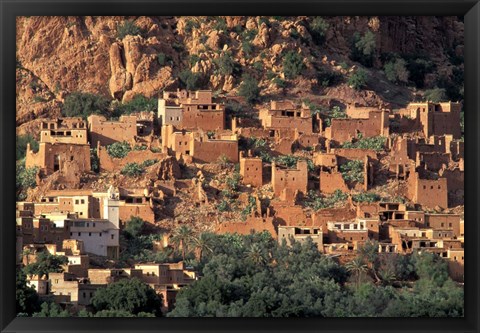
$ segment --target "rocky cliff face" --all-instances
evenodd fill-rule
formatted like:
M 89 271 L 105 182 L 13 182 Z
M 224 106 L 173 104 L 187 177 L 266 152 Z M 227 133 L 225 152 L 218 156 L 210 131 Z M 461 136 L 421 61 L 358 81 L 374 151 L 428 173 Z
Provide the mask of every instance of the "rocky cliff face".
M 390 84 L 379 71 L 382 67 L 382 56 L 388 53 L 409 54 L 426 54 L 436 66 L 435 72 L 427 78 L 427 86 L 434 83 L 438 75 L 452 75 L 451 54 L 461 56 L 463 52 L 463 22 L 456 17 L 341 17 L 324 18 L 328 23 L 324 44 L 317 45 L 313 40 L 308 28 L 309 17 L 264 18 L 254 17 L 32 17 L 17 18 L 17 122 L 20 131 L 28 131 L 34 118 L 59 115 L 64 97 L 74 91 L 88 92 L 125 102 L 140 94 L 151 98 L 164 89 L 174 89 L 179 86 L 178 74 L 187 68 L 203 77 L 204 87 L 223 93 L 233 94 L 241 82 L 239 73 L 223 73 L 218 70 L 218 59 L 229 53 L 241 72 L 255 75 L 266 99 L 286 96 L 315 99 L 322 95 L 347 102 L 355 102 L 365 105 L 387 102 L 399 104 L 406 103 L 412 96 L 411 89 Z M 368 30 L 375 32 L 376 44 L 374 67 L 369 70 L 374 80 L 383 84 L 369 86 L 370 91 L 355 91 L 342 82 L 333 87 L 325 88 L 318 82 L 318 69 L 324 69 L 344 76 L 360 65 L 349 59 L 352 38 L 356 32 L 363 33 Z M 286 50 L 293 50 L 302 56 L 306 70 L 285 88 L 279 88 L 266 73 L 272 73 L 282 78 L 282 62 Z M 126 21 L 133 21 L 142 33 L 118 38 L 117 30 Z M 348 67 L 338 65 L 346 61 Z

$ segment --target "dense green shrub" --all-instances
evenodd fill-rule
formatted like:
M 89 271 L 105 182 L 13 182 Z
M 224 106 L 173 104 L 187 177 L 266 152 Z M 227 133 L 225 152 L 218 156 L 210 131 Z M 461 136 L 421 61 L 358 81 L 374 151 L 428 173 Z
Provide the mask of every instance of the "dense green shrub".
M 363 89 L 366 85 L 368 78 L 367 73 L 364 69 L 359 69 L 351 75 L 348 80 L 348 85 L 353 88 L 357 90 Z
M 144 160 L 146 161 L 142 162 L 141 166 L 144 168 L 150 167 L 151 166 L 157 163 L 158 163 L 158 159 L 150 159 L 148 160 Z
M 293 79 L 300 75 L 303 70 L 305 67 L 302 56 L 294 51 L 288 51 L 285 55 L 283 61 L 283 70 L 286 78 L 289 79 Z
M 73 92 L 66 97 L 62 108 L 61 112 L 64 117 L 81 117 L 85 119 L 91 114 L 95 114 L 108 115 L 108 109 L 110 102 L 105 98 L 101 96 L 88 93 L 77 92 Z
M 371 192 L 362 192 L 352 196 L 353 201 L 358 202 L 370 202 L 368 203 L 379 201 L 381 200 L 381 198 L 378 194 Z
M 275 85 L 276 86 L 279 88 L 285 88 L 287 86 L 287 82 L 284 80 L 278 77 L 274 77 L 272 81 Z
M 128 163 L 122 168 L 121 173 L 122 174 L 128 176 L 133 177 L 141 175 L 144 171 L 144 166 L 134 162 L 132 163 Z
M 331 119 L 334 119 L 347 118 L 346 114 L 344 110 L 341 110 L 339 106 L 333 106 L 329 113 L 325 115 L 325 125 L 327 126 L 331 126 Z
M 26 199 L 27 195 L 27 189 L 36 187 L 36 175 L 38 171 L 38 167 L 25 168 L 25 164 L 20 161 L 16 163 L 16 191 L 17 201 L 21 201 Z
M 360 134 L 359 137 L 357 141 L 353 142 L 346 142 L 341 146 L 344 148 L 349 148 L 368 149 L 372 149 L 377 151 L 381 151 L 384 150 L 385 146 L 386 138 L 381 136 L 371 137 L 367 138 L 363 138 Z
M 329 26 L 328 22 L 323 18 L 319 16 L 315 16 L 309 25 L 309 30 L 313 40 L 317 45 L 320 45 L 324 43 L 326 34 L 328 30 Z
M 348 195 L 340 190 L 336 190 L 329 196 L 321 196 L 316 192 L 312 190 L 308 192 L 305 203 L 306 206 L 310 207 L 316 211 L 316 210 L 334 207 L 338 203 L 344 202 L 347 199 Z
M 403 57 L 407 63 L 406 67 L 409 73 L 409 80 L 413 82 L 417 88 L 424 88 L 424 81 L 426 74 L 432 73 L 435 69 L 435 64 L 429 59 L 425 56 L 413 55 L 403 55 Z
M 136 95 L 131 101 L 121 104 L 115 108 L 115 116 L 128 115 L 137 112 L 144 112 L 142 111 L 151 112 L 156 112 L 158 107 L 158 102 L 157 98 L 147 98 L 142 95 Z
M 186 69 L 179 73 L 179 79 L 182 86 L 188 90 L 197 90 L 201 88 L 202 82 L 202 78 L 200 74 L 199 73 L 195 73 L 188 69 Z
M 372 67 L 376 49 L 376 41 L 375 34 L 369 30 L 362 36 L 358 33 L 354 34 L 352 42 L 350 59 L 357 61 L 367 67 Z
M 395 83 L 401 82 L 402 83 L 407 83 L 408 81 L 409 73 L 407 69 L 406 68 L 406 61 L 402 59 L 397 59 L 390 61 L 385 64 L 384 69 L 385 74 L 388 80 Z
M 258 83 L 256 79 L 253 77 L 247 74 L 246 74 L 242 76 L 242 82 L 239 87 L 238 94 L 243 97 L 244 97 L 246 101 L 250 104 L 251 104 L 259 100 L 260 94 L 260 88 L 258 87 Z
M 164 66 L 168 63 L 167 62 L 172 60 L 171 57 L 162 52 L 161 52 L 157 54 L 157 62 L 158 62 L 160 66 Z
M 118 158 L 123 158 L 128 155 L 128 154 L 131 150 L 131 147 L 129 143 L 125 141 L 121 142 L 117 142 L 110 145 L 105 148 L 107 148 L 107 152 L 111 157 Z
M 192 31 L 194 28 L 197 29 L 201 26 L 200 25 L 196 20 L 192 19 L 187 19 L 185 23 L 184 31 L 189 34 L 193 32 Z
M 219 74 L 224 75 L 231 75 L 238 71 L 238 64 L 234 61 L 232 55 L 227 52 L 215 59 L 214 58 L 214 63 L 216 64 L 218 71 Z
M 117 38 L 122 39 L 126 36 L 129 35 L 133 35 L 133 36 L 141 34 L 141 30 L 138 26 L 137 27 L 133 21 L 125 21 L 117 27 Z
M 317 69 L 317 80 L 321 86 L 326 87 L 332 86 L 340 82 L 342 78 L 342 75 L 331 71 L 326 70 L 322 68 L 318 68 L 320 69 Z
M 244 40 L 241 47 L 243 52 L 246 56 L 250 56 L 253 52 L 254 48 L 253 49 L 253 44 L 249 41 L 248 40 Z
M 340 171 L 344 180 L 350 182 L 355 182 L 362 183 L 364 180 L 364 163 L 360 160 L 350 160 L 340 166 Z
M 100 168 L 100 162 L 97 153 L 97 149 L 95 148 L 91 149 L 90 150 L 90 156 L 91 166 L 91 170 L 98 173 Z
M 216 20 L 214 25 L 213 28 L 218 31 L 226 31 L 227 29 L 227 25 L 225 19 L 220 17 L 216 17 Z

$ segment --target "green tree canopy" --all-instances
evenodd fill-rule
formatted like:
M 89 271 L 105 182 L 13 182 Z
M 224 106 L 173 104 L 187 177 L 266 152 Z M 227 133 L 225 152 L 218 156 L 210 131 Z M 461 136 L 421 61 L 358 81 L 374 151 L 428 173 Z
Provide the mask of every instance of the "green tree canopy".
M 68 264 L 68 258 L 65 256 L 53 255 L 46 251 L 40 252 L 36 255 L 36 261 L 25 266 L 24 269 L 25 274 L 30 275 L 37 275 L 41 276 L 45 275 L 48 277 L 49 273 L 59 273 L 63 272 L 62 266 Z
M 260 92 L 260 88 L 258 87 L 258 83 L 256 79 L 253 77 L 247 74 L 246 74 L 242 76 L 242 82 L 239 87 L 239 95 L 245 98 L 246 101 L 250 104 L 251 104 L 259 100 Z
M 38 142 L 32 135 L 28 134 L 24 135 L 17 135 L 16 138 L 16 159 L 17 161 L 22 159 L 25 158 L 27 145 L 29 143 L 31 148 L 34 152 L 38 152 L 39 147 L 39 143 Z
M 157 316 L 161 316 L 161 311 L 162 297 L 156 294 L 156 292 L 148 285 L 135 278 L 130 279 L 123 279 L 109 285 L 105 288 L 98 289 L 92 299 L 92 304 L 96 311 L 111 310 L 128 312 L 136 315 L 141 312 L 152 313 Z
M 81 117 L 85 119 L 92 114 L 99 114 L 107 116 L 110 102 L 105 98 L 101 96 L 92 94 L 91 93 L 73 92 L 66 97 L 61 111 L 63 116 L 68 117 Z
M 293 79 L 300 75 L 304 68 L 305 68 L 305 64 L 303 63 L 303 59 L 301 55 L 294 51 L 288 51 L 285 55 L 283 61 L 283 71 L 287 79 Z
M 26 313 L 27 315 L 31 315 L 35 312 L 40 310 L 39 303 L 39 298 L 36 290 L 32 287 L 27 286 L 26 281 L 26 275 L 21 269 L 17 269 L 16 282 L 16 309 L 17 313 Z

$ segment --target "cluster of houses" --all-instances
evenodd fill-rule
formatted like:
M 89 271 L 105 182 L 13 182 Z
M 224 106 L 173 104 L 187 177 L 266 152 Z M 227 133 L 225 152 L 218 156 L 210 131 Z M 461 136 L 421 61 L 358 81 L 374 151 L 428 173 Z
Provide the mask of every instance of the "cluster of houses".
M 227 117 L 225 104 L 215 102 L 211 91 L 163 92 L 158 101 L 158 114 L 143 112 L 110 120 L 98 115 L 90 115 L 86 121 L 80 118 L 64 118 L 41 121 L 39 148 L 36 152 L 27 146 L 26 167 L 38 167 L 37 180 L 39 185 L 53 174 L 70 189 L 46 191 L 34 202 L 17 202 L 17 261 L 19 265 L 32 262 L 39 251 L 65 255 L 69 261 L 63 273 L 53 273 L 48 277 L 29 277 L 30 281 L 44 297 L 50 297 L 59 303 L 75 307 L 87 306 L 96 289 L 123 278 L 137 277 L 164 295 L 164 309 L 173 307 L 175 294 L 179 289 L 197 279 L 196 273 L 182 264 L 158 264 L 142 263 L 123 269 L 89 268 L 89 260 L 92 255 L 118 260 L 120 250 L 119 233 L 125 222 L 135 215 L 153 224 L 155 220 L 155 208 L 164 196 L 176 196 L 181 173 L 179 166 L 194 163 L 216 163 L 221 159 L 238 164 L 242 183 L 252 190 L 270 185 L 274 196 L 266 209 L 254 193 L 255 207 L 244 221 L 216 222 L 215 232 L 248 234 L 252 231 L 269 231 L 279 242 L 312 238 L 321 252 L 345 258 L 355 254 L 356 249 L 368 240 L 378 240 L 378 252 L 403 254 L 419 251 L 435 252 L 448 261 L 451 275 L 459 281 L 463 279 L 463 218 L 457 214 L 428 213 L 463 205 L 464 161 L 464 145 L 461 139 L 459 103 L 410 103 L 406 109 L 392 110 L 369 107 L 347 106 L 344 118 L 332 118 L 328 123 L 318 114 L 313 114 L 305 104 L 299 106 L 291 101 L 273 101 L 259 110 L 254 118 Z M 301 204 L 309 190 L 315 190 L 326 196 L 340 189 L 344 193 L 369 191 L 378 183 L 379 168 L 388 160 L 387 177 L 405 183 L 404 196 L 413 204 L 414 208 L 398 202 L 355 203 L 350 196 L 345 207 L 314 210 Z M 78 189 L 81 175 L 92 170 L 91 154 L 96 155 L 99 171 L 118 173 L 128 163 L 142 163 L 147 160 L 155 160 L 160 165 L 152 185 L 144 188 L 110 188 L 103 192 L 86 189 Z M 269 162 L 239 144 L 242 138 L 264 139 L 268 144 L 272 157 L 290 155 L 299 150 L 308 151 L 316 171 L 310 170 L 306 159 L 298 159 L 294 167 L 286 167 L 274 161 Z M 343 147 L 344 143 L 378 137 L 385 138 L 384 151 Z M 347 181 L 342 175 L 342 166 L 352 161 L 361 163 L 362 181 Z M 107 146 L 117 142 L 127 142 L 132 149 L 122 159 L 110 156 Z M 199 193 L 208 199 L 202 183 L 197 183 Z

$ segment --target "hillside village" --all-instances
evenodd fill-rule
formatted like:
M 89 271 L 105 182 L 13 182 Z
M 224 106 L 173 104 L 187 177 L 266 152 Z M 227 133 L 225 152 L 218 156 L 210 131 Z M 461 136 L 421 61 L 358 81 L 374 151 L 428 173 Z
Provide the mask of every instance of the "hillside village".
M 20 167 L 17 151 L 17 266 L 29 267 L 49 256 L 65 258 L 55 271 L 42 273 L 37 269 L 26 275 L 26 285 L 34 287 L 40 299 L 51 301 L 71 313 L 90 309 L 96 292 L 110 285 L 135 278 L 150 286 L 160 297 L 163 315 L 175 309 L 176 297 L 181 290 L 202 280 L 200 265 L 209 248 L 202 241 L 204 234 L 225 235 L 249 235 L 266 233 L 280 245 L 313 242 L 319 253 L 346 267 L 368 246 L 379 256 L 433 253 L 447 264 L 449 277 L 461 286 L 464 272 L 464 149 L 461 101 L 410 101 L 403 107 L 373 98 L 366 104 L 338 97 L 326 107 L 316 102 L 324 96 L 318 91 L 314 99 L 272 94 L 252 102 L 248 93 L 220 93 L 211 89 L 192 89 L 187 85 L 183 88 L 156 90 L 153 106 L 110 117 L 100 112 L 71 116 L 56 113 L 36 119 L 35 139 L 29 137 Z
M 90 267 L 90 255 L 109 258 L 113 263 L 121 257 L 120 230 L 135 216 L 150 224 L 151 230 L 162 230 L 163 238 L 158 241 L 159 248 L 171 246 L 175 227 L 188 225 L 192 233 L 202 231 L 245 234 L 267 231 L 279 242 L 312 238 L 320 251 L 346 261 L 368 240 L 378 241 L 378 252 L 410 253 L 414 251 L 431 251 L 448 260 L 451 276 L 459 281 L 463 280 L 463 217 L 452 212 L 455 207 L 463 204 L 463 143 L 460 139 L 460 105 L 456 103 L 412 103 L 401 111 L 349 106 L 343 118 L 333 118 L 329 127 L 318 113 L 313 116 L 309 107 L 289 101 L 273 101 L 260 110 L 257 119 L 232 119 L 227 127 L 224 104 L 213 100 L 211 91 L 180 91 L 164 92 L 158 103 L 158 113 L 123 116 L 116 121 L 106 120 L 103 116 L 91 115 L 86 122 L 80 118 L 61 118 L 42 121 L 39 148 L 36 153 L 27 145 L 25 168 L 36 168 L 37 185 L 32 202 L 17 202 L 17 255 L 19 262 L 32 260 L 31 255 L 41 251 L 65 255 L 69 260 L 64 273 L 50 274 L 50 281 L 37 276 L 31 282 L 60 301 L 86 307 L 94 290 L 121 277 L 136 276 L 163 294 L 166 309 L 173 302 L 175 291 L 196 279 L 196 274 L 182 263 L 135 263 L 133 267 Z M 176 213 L 177 199 L 188 195 L 193 205 L 181 214 Z M 84 174 L 92 174 L 92 161 L 97 164 L 98 180 L 94 183 Z M 390 123 L 394 119 L 399 125 L 395 132 L 390 133 Z M 380 142 L 368 148 L 357 148 L 364 142 Z M 110 181 L 102 179 L 105 174 L 114 174 Z M 124 147 L 120 155 L 113 147 Z M 24 249 L 29 249 L 31 254 L 24 256 Z M 52 190 L 52 182 L 60 188 Z M 324 204 L 330 199 L 334 205 Z

